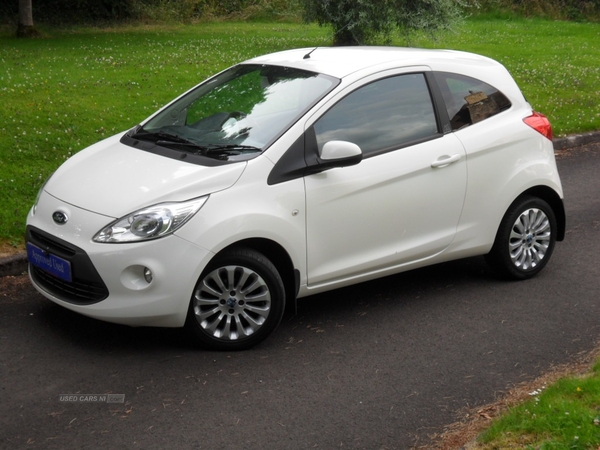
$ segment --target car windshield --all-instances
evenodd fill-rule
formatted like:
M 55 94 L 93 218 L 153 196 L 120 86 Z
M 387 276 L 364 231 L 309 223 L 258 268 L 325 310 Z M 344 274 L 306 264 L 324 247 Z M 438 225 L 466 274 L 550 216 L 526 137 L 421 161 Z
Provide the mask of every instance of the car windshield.
M 217 75 L 180 98 L 160 112 L 141 127 L 137 127 L 131 137 L 142 140 L 149 140 L 159 145 L 184 152 L 190 152 L 220 159 L 232 160 L 247 159 L 263 151 L 296 121 L 303 114 L 335 86 L 340 80 L 321 74 L 285 67 L 258 65 L 239 65 Z

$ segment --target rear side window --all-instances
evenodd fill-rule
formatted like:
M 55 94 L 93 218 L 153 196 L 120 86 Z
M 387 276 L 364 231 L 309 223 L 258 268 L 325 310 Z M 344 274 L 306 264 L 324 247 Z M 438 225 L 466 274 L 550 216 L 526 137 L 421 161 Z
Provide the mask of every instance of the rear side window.
M 462 75 L 444 72 L 436 72 L 435 76 L 442 93 L 453 131 L 484 120 L 510 108 L 511 104 L 507 97 L 495 88 L 477 79 Z
M 334 106 L 315 123 L 314 127 L 319 151 L 326 142 L 333 140 L 349 141 L 359 145 L 365 156 L 380 152 L 396 149 L 419 140 L 430 138 L 438 133 L 437 123 L 428 86 L 423 73 L 407 74 L 382 79 L 361 87 L 347 96 Z

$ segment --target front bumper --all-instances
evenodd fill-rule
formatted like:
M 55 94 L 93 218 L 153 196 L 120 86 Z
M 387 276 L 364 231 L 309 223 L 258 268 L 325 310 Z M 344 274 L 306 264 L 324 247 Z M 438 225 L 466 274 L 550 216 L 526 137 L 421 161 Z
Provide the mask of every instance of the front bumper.
M 179 327 L 184 325 L 187 312 L 194 286 L 201 272 L 212 256 L 210 252 L 174 235 L 151 241 L 123 244 L 104 244 L 92 242 L 91 237 L 112 219 L 64 203 L 44 192 L 38 204 L 35 214 L 29 213 L 26 240 L 50 254 L 60 257 L 71 264 L 72 282 L 62 280 L 30 263 L 30 278 L 35 288 L 47 298 L 64 307 L 87 316 L 110 322 L 134 326 L 150 326 Z M 69 222 L 61 226 L 52 222 L 52 213 L 58 210 L 68 211 Z M 146 281 L 144 274 L 146 267 L 153 273 L 151 282 Z

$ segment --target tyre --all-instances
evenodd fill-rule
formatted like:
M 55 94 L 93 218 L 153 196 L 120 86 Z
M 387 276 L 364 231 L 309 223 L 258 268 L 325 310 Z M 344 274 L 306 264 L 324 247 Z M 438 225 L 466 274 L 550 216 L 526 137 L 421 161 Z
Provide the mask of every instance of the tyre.
M 204 347 L 216 350 L 242 350 L 250 348 L 267 338 L 280 323 L 285 307 L 285 291 L 283 282 L 279 273 L 273 264 L 262 254 L 251 249 L 240 248 L 226 251 L 215 257 L 201 275 L 195 287 L 190 303 L 185 326 L 197 342 Z
M 525 196 L 516 200 L 507 211 L 499 227 L 495 241 L 491 251 L 486 257 L 487 262 L 498 272 L 503 276 L 518 280 L 531 278 L 541 271 L 548 262 L 554 249 L 557 232 L 557 222 L 552 208 L 543 200 L 537 197 Z

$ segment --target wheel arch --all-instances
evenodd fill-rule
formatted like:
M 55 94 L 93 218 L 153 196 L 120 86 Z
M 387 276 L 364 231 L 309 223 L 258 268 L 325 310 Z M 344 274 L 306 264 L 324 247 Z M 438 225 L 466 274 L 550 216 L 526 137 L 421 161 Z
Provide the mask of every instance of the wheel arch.
M 291 258 L 288 253 L 281 245 L 274 241 L 264 238 L 249 238 L 231 244 L 220 251 L 217 255 L 233 248 L 249 248 L 259 252 L 269 259 L 278 270 L 284 284 L 286 297 L 288 306 L 296 299 L 299 290 L 300 282 L 300 273 L 294 266 Z
M 515 201 L 515 202 L 524 196 L 532 196 L 537 197 L 547 202 L 552 209 L 555 215 L 558 227 L 556 241 L 563 241 L 566 233 L 566 214 L 563 201 L 556 191 L 547 186 L 535 186 L 523 192 Z

